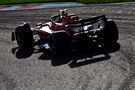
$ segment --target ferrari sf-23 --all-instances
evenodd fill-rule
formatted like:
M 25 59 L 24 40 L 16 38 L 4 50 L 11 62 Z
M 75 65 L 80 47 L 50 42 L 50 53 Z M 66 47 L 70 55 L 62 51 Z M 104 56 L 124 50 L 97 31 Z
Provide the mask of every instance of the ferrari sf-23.
M 105 15 L 98 16 L 94 16 L 89 18 L 80 17 L 71 13 L 70 15 L 66 9 L 63 10 L 59 10 L 59 14 L 54 16 L 50 17 L 49 22 L 43 23 L 39 23 L 35 26 L 37 27 L 31 28 L 30 25 L 28 23 L 24 23 L 24 24 L 18 26 L 12 34 L 12 41 L 16 41 L 20 49 L 21 48 L 29 48 L 33 49 L 35 46 L 39 46 L 41 50 L 42 49 L 46 49 L 54 51 L 56 53 L 62 53 L 68 50 L 71 50 L 81 46 L 83 47 L 87 46 L 91 47 L 92 46 L 103 47 L 107 45 L 111 45 L 116 43 L 118 39 L 118 29 L 116 24 L 113 20 L 109 19 L 107 19 Z

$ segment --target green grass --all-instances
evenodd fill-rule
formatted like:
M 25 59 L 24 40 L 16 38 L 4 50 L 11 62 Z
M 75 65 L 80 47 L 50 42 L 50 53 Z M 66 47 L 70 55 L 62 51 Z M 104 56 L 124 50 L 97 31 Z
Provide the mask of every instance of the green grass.
M 122 2 L 126 2 L 135 1 L 135 0 L 0 0 L 0 5 L 9 4 L 16 4 L 20 3 L 18 4 L 32 3 L 40 3 L 45 2 L 43 3 L 54 2 L 79 2 L 88 4 L 92 4 L 103 3 L 109 3 Z
M 135 0 L 77 0 L 75 1 L 87 4 L 95 4 L 106 3 L 110 3 L 123 2 L 130 2 L 135 1 Z
M 41 3 L 46 2 L 44 3 L 53 2 L 71 2 L 76 0 L 0 0 L 0 4 L 2 5 L 7 4 L 19 4 L 32 3 Z

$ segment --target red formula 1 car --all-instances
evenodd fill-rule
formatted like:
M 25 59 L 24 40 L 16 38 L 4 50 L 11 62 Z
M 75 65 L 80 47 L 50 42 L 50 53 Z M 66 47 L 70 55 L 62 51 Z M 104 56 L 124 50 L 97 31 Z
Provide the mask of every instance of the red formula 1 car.
M 93 46 L 101 47 L 105 45 L 110 45 L 116 43 L 118 39 L 118 29 L 114 21 L 106 18 L 105 15 L 88 18 L 80 18 L 77 16 L 68 14 L 67 10 L 60 10 L 60 11 L 59 15 L 53 16 L 50 18 L 50 22 L 44 23 L 39 23 L 35 28 L 31 28 L 29 24 L 25 23 L 19 26 L 15 29 L 15 32 L 12 32 L 12 40 L 15 41 L 15 39 L 17 43 L 20 48 L 32 48 L 36 45 L 38 45 L 40 48 L 49 49 L 58 53 L 62 53 L 67 50 L 78 47 L 82 46 L 82 47 L 95 45 Z

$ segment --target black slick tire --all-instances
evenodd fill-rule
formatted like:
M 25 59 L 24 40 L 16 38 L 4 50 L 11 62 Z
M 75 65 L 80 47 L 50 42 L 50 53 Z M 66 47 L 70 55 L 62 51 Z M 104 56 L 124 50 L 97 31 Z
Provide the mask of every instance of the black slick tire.
M 20 48 L 32 48 L 33 46 L 33 36 L 31 28 L 30 30 L 30 25 L 28 24 L 24 24 L 20 26 L 15 29 L 15 35 L 17 43 Z
M 106 24 L 105 30 L 103 30 L 103 36 L 104 44 L 107 45 L 111 45 L 117 43 L 118 37 L 119 36 L 118 33 L 118 28 L 115 22 L 111 20 L 108 20 Z

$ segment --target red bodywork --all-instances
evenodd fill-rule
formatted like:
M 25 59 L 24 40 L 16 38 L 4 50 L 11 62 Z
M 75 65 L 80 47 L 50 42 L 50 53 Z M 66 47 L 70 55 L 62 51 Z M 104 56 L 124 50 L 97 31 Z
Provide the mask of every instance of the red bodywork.
M 59 16 L 59 18 L 57 20 L 45 23 L 44 25 L 40 24 L 38 26 L 38 36 L 39 34 L 40 38 L 43 38 L 47 35 L 51 35 L 52 33 L 59 32 L 67 32 L 68 33 L 67 29 L 68 31 L 68 27 L 65 25 L 67 25 L 72 22 L 79 19 L 78 17 L 74 15 L 73 16 L 69 16 L 65 15 L 63 16 Z

